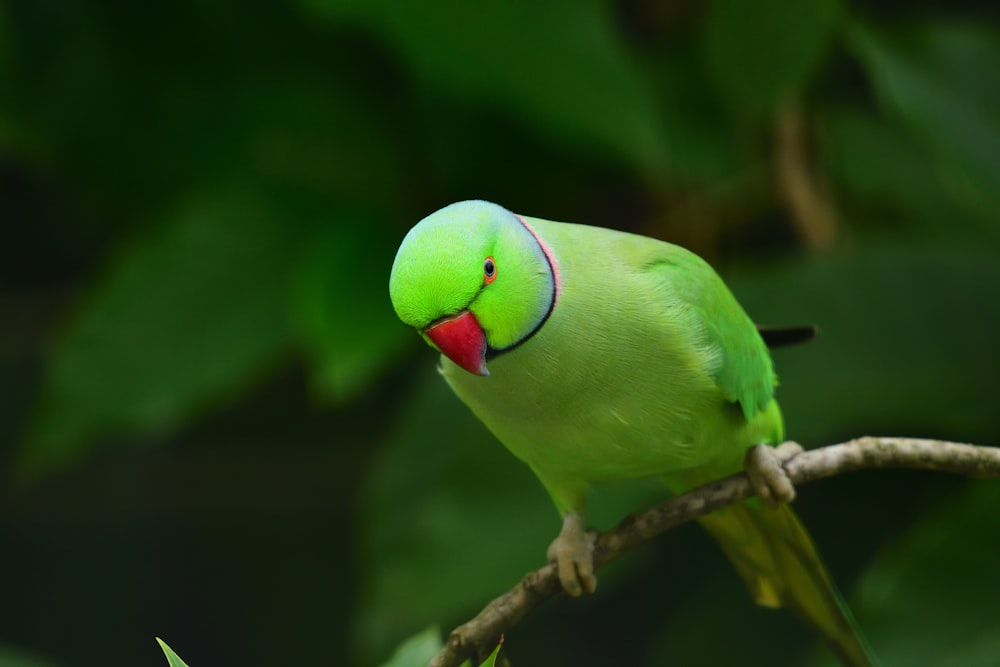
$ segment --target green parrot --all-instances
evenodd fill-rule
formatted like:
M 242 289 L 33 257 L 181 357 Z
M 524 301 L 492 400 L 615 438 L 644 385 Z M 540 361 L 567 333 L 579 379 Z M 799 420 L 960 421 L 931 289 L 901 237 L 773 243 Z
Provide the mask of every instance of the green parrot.
M 573 596 L 596 589 L 592 560 L 593 536 L 583 528 L 587 493 L 596 484 L 659 476 L 677 493 L 745 469 L 761 497 L 703 517 L 700 522 L 724 549 L 759 605 L 790 607 L 815 627 L 847 665 L 874 665 L 877 661 L 853 620 L 807 534 L 786 501 L 795 495 L 775 446 L 784 440 L 782 416 L 774 397 L 776 378 L 764 338 L 711 267 L 694 253 L 669 243 L 612 230 L 525 217 L 483 200 L 450 204 L 420 221 L 406 235 L 395 258 L 390 277 L 390 296 L 397 315 L 442 353 L 439 370 L 456 394 L 510 451 L 534 471 L 563 517 L 563 527 L 547 554 L 556 563 L 563 589 Z

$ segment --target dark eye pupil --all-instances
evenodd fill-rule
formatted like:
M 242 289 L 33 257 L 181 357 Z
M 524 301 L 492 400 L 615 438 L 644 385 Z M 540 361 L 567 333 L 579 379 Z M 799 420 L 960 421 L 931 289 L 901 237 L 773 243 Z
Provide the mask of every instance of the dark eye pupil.
M 495 273 L 495 263 L 490 259 L 486 259 L 484 265 L 484 272 L 486 277 L 493 277 Z

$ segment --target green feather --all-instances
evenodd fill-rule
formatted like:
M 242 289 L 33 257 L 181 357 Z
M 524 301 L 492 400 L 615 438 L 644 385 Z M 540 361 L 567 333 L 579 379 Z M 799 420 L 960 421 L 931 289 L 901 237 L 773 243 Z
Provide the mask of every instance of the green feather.
M 462 201 L 433 214 L 410 230 L 397 255 L 390 281 L 390 295 L 401 320 L 421 330 L 440 317 L 467 310 L 476 316 L 490 348 L 488 377 L 472 375 L 442 355 L 441 373 L 455 392 L 511 452 L 532 468 L 562 513 L 584 514 L 588 489 L 599 483 L 661 476 L 675 492 L 741 470 L 745 451 L 754 444 L 779 442 L 784 438 L 781 414 L 774 397 L 776 381 L 770 356 L 758 330 L 711 267 L 691 252 L 668 243 L 606 229 L 518 217 L 495 204 Z M 815 626 L 852 666 L 875 663 L 806 533 L 788 506 L 774 510 L 756 503 L 730 508 L 701 521 L 719 542 L 760 604 L 790 607 Z M 485 256 L 496 258 L 497 278 L 487 285 L 481 273 Z
M 698 313 L 698 317 L 704 324 L 709 345 L 721 352 L 720 362 L 712 374 L 726 399 L 740 405 L 747 421 L 766 407 L 773 397 L 776 381 L 769 353 L 756 327 L 709 265 L 699 257 L 681 248 L 672 247 L 672 251 L 650 267 L 651 271 L 662 272 L 666 283 L 664 290 L 674 291 Z M 779 441 L 782 436 L 778 432 L 769 442 Z

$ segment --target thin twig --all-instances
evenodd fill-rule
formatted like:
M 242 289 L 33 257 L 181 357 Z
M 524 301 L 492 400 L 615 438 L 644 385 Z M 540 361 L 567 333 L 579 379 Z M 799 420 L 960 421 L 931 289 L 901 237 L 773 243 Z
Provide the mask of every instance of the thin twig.
M 847 442 L 806 451 L 787 461 L 785 467 L 792 481 L 796 485 L 849 472 L 868 469 L 897 468 L 919 469 L 977 477 L 1000 478 L 1000 448 L 989 447 L 935 440 L 894 437 L 862 437 Z M 595 567 L 600 567 L 664 531 L 708 513 L 751 497 L 754 493 L 747 476 L 740 473 L 692 490 L 655 507 L 625 519 L 614 529 L 598 535 L 594 551 Z M 444 648 L 430 663 L 430 667 L 455 667 L 469 657 L 488 654 L 501 634 L 515 625 L 535 606 L 562 591 L 555 566 L 548 564 L 526 575 L 515 587 L 492 601 L 474 618 L 454 630 Z

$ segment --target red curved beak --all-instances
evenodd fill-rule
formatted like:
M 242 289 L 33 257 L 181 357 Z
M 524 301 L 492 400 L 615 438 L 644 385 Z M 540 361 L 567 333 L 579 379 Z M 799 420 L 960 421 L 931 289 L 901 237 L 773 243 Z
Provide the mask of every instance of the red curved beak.
M 456 316 L 436 323 L 423 332 L 441 352 L 457 365 L 472 374 L 483 376 L 489 375 L 485 360 L 487 345 L 485 335 L 475 316 L 469 311 L 463 310 Z

